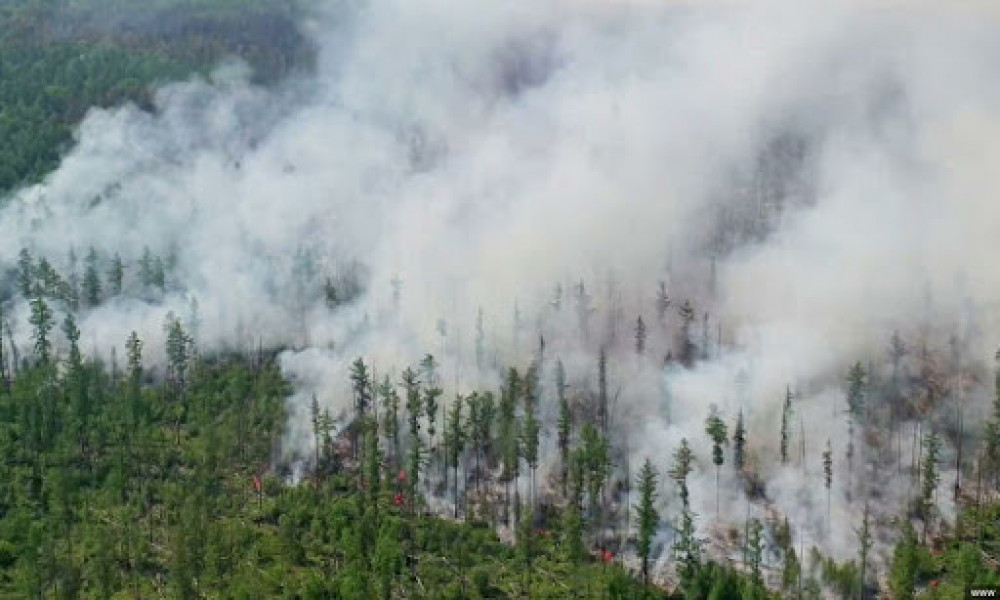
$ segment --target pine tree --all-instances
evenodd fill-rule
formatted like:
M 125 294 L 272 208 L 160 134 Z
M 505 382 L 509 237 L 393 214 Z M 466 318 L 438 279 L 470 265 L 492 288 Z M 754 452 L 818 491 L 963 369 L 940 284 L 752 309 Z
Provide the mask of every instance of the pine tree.
M 116 252 L 112 259 L 108 274 L 109 293 L 113 296 L 121 295 L 123 289 L 124 269 L 124 264 L 119 254 Z
M 18 260 L 18 287 L 22 295 L 26 299 L 32 297 L 33 293 L 33 287 L 35 276 L 32 258 L 28 248 L 21 248 Z
M 635 329 L 635 350 L 638 355 L 644 354 L 647 334 L 645 325 L 641 316 L 641 314 L 637 319 Z
M 684 508 L 681 515 L 681 522 L 676 540 L 673 548 L 676 558 L 679 563 L 678 572 L 681 585 L 687 596 L 698 597 L 697 591 L 692 589 L 702 568 L 702 540 L 698 539 L 694 525 L 693 515 L 688 508 Z
M 141 388 L 143 376 L 142 350 L 143 344 L 136 332 L 132 330 L 126 342 L 127 360 L 127 384 L 130 422 L 134 425 L 139 417 L 141 396 Z
M 33 327 L 34 353 L 40 365 L 49 365 L 51 358 L 51 342 L 49 338 L 49 334 L 53 326 L 53 313 L 44 300 L 40 286 L 35 286 L 35 296 L 31 301 L 31 311 L 29 322 Z
M 84 297 L 88 306 L 94 307 L 100 303 L 101 297 L 101 284 L 98 270 L 96 250 L 91 246 L 85 259 L 85 269 L 83 281 L 83 287 Z
M 466 430 L 463 423 L 462 414 L 462 408 L 464 401 L 461 396 L 457 396 L 455 400 L 451 405 L 448 415 L 448 423 L 446 435 L 446 445 L 448 449 L 448 461 L 453 469 L 454 489 L 453 499 L 454 505 L 454 518 L 458 519 L 459 507 L 458 491 L 459 487 L 458 473 L 460 461 L 466 440 Z
M 388 375 L 385 376 L 377 391 L 382 404 L 383 416 L 381 420 L 385 437 L 390 440 L 393 453 L 392 457 L 394 466 L 398 469 L 401 458 L 401 447 L 399 431 L 399 418 L 400 398 Z
M 154 263 L 152 254 L 149 247 L 145 247 L 141 258 L 139 261 L 139 280 L 144 289 L 147 289 L 153 286 L 154 282 Z
M 174 401 L 177 405 L 174 422 L 176 443 L 180 444 L 180 425 L 187 413 L 187 373 L 191 352 L 192 341 L 179 320 L 172 313 L 168 313 L 166 320 L 165 327 L 167 333 L 166 350 L 168 361 L 167 378 L 170 383 L 171 393 Z
M 410 447 L 408 461 L 407 493 L 409 506 L 411 510 L 411 514 L 415 514 L 416 509 L 420 467 L 422 463 L 422 443 L 419 432 L 423 406 L 420 393 L 420 383 L 417 373 L 408 367 L 402 374 L 402 385 L 405 395 L 409 429 Z
M 355 417 L 355 423 L 352 429 L 352 455 L 357 458 L 360 447 L 359 437 L 362 433 L 362 424 L 372 407 L 373 397 L 373 380 L 363 360 L 359 357 L 351 364 L 350 377 L 352 384 L 352 388 Z
M 313 392 L 310 405 L 310 418 L 314 441 L 314 458 L 315 466 L 318 472 L 320 466 L 320 450 L 322 446 L 321 433 L 321 410 L 318 401 L 317 395 Z
M 509 523 L 510 485 L 518 477 L 518 466 L 520 453 L 518 424 L 516 417 L 516 410 L 517 402 L 521 389 L 520 377 L 516 369 L 510 367 L 500 402 L 500 416 L 498 434 L 500 449 L 501 471 L 501 479 L 504 483 L 505 489 L 505 522 Z
M 930 522 L 932 518 L 934 507 L 934 496 L 939 480 L 938 462 L 940 453 L 941 444 L 937 435 L 932 432 L 924 439 L 924 454 L 922 479 L 921 514 L 924 523 L 923 536 L 925 541 Z
M 858 536 L 859 544 L 860 571 L 858 584 L 859 590 L 859 597 L 863 600 L 866 596 L 866 580 L 868 560 L 869 553 L 873 544 L 873 540 L 870 528 L 868 504 L 866 502 L 863 514 L 863 519 L 861 528 L 856 531 Z
M 746 430 L 744 422 L 742 407 L 738 413 L 735 429 L 733 436 L 734 447 L 733 452 L 733 458 L 735 470 L 739 473 L 742 473 L 745 467 L 746 459 L 745 448 L 746 450 Z
M 528 465 L 531 473 L 531 512 L 535 511 L 535 476 L 539 463 L 539 440 L 541 425 L 535 415 L 536 410 L 533 398 L 535 393 L 533 386 L 529 384 L 524 395 L 524 408 L 522 440 L 523 457 Z M 525 379 L 526 383 L 534 381 L 534 376 L 530 373 Z
M 712 405 L 709 416 L 706 421 L 706 432 L 711 439 L 713 444 L 713 463 L 716 467 L 717 483 L 717 492 L 716 496 L 717 504 L 717 518 L 719 514 L 719 503 L 720 471 L 724 461 L 724 455 L 722 446 L 728 444 L 727 427 L 725 423 L 719 415 L 717 407 Z
M 432 453 L 436 451 L 435 438 L 437 431 L 437 424 L 439 408 L 439 404 L 438 400 L 444 391 L 438 386 L 437 377 L 437 363 L 435 359 L 432 355 L 428 354 L 421 362 L 421 369 L 423 373 L 425 382 L 423 398 L 424 402 L 424 413 L 428 422 L 428 436 L 430 441 Z
M 567 507 L 563 517 L 563 546 L 566 550 L 567 558 L 575 564 L 581 561 L 584 556 L 584 549 L 582 537 L 584 526 L 582 511 L 582 505 L 585 479 L 586 459 L 582 449 L 577 449 L 570 457 L 569 494 Z
M 848 407 L 848 446 L 847 450 L 848 470 L 848 494 L 850 492 L 853 470 L 853 459 L 855 450 L 854 439 L 855 425 L 861 418 L 864 412 L 864 393 L 866 386 L 866 374 L 860 360 L 850 370 L 847 378 L 849 383 L 847 399 Z
M 610 474 L 610 462 L 608 441 L 594 426 L 585 423 L 581 431 L 581 440 L 587 478 L 587 488 L 589 499 L 589 514 L 596 526 L 597 531 L 601 533 L 603 526 L 603 494 Z M 603 536 L 598 540 L 603 550 Z
M 787 464 L 788 456 L 788 448 L 790 436 L 789 430 L 792 416 L 792 402 L 793 396 L 790 387 L 786 387 L 786 393 L 782 412 L 781 427 L 780 450 L 781 464 Z
M 657 496 L 657 474 L 650 460 L 647 458 L 639 475 L 637 484 L 640 496 L 639 504 L 635 507 L 639 528 L 637 546 L 637 552 L 642 562 L 642 568 L 643 584 L 649 586 L 649 560 L 651 555 L 652 541 L 659 524 L 659 515 L 655 508 L 654 503 Z
M 64 320 L 62 328 L 63 332 L 70 344 L 68 363 L 71 375 L 77 375 L 82 367 L 82 357 L 79 346 L 80 331 L 72 313 L 67 313 Z
M 681 346 L 680 361 L 686 366 L 690 366 L 695 357 L 695 346 L 691 338 L 691 326 L 695 318 L 695 312 L 689 300 L 685 300 L 679 309 L 679 313 L 682 322 L 681 331 Z
M 824 476 L 824 484 L 827 495 L 827 520 L 828 530 L 830 525 L 831 501 L 831 494 L 833 471 L 833 465 L 831 441 L 828 439 L 822 456 Z
M 670 477 L 678 484 L 683 507 L 685 510 L 689 509 L 689 490 L 687 484 L 687 478 L 693 469 L 693 463 L 694 457 L 686 438 L 683 438 L 673 457 L 674 461 L 669 473 Z
M 151 282 L 152 286 L 158 288 L 161 293 L 165 291 L 166 281 L 166 268 L 164 262 L 161 257 L 158 256 L 154 258 L 151 276 Z
M 995 381 L 995 394 L 992 409 L 992 418 L 985 424 L 985 456 L 993 472 L 994 486 L 997 490 L 1000 490 L 1000 350 L 998 350 L 995 357 L 998 364 Z
M 763 527 L 761 522 L 755 518 L 750 521 L 749 528 L 749 536 L 747 540 L 748 552 L 750 567 L 751 582 L 755 588 L 763 585 L 762 570 L 761 570 L 763 558 L 763 542 L 762 533 Z
M 556 365 L 556 389 L 559 406 L 558 422 L 557 423 L 558 445 L 560 455 L 561 473 L 561 486 L 563 497 L 566 497 L 570 454 L 570 439 L 572 432 L 572 415 L 567 396 L 566 377 L 563 364 L 560 359 Z

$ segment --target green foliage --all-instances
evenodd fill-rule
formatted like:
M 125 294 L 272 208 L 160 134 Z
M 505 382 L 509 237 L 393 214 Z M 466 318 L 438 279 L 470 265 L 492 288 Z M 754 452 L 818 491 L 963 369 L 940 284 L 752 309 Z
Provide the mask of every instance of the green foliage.
M 656 488 L 657 484 L 657 474 L 650 460 L 647 457 L 639 474 L 637 485 L 640 496 L 639 504 L 635 507 L 639 530 L 638 533 L 637 552 L 642 562 L 643 583 L 649 583 L 649 562 L 652 546 L 652 541 L 659 524 L 659 515 L 654 505 L 657 494 Z
M 184 0 L 159 0 L 139 4 L 112 0 L 85 0 L 70 2 L 17 1 L 0 4 L 0 133 L 0 195 L 20 184 L 38 181 L 57 165 L 61 155 L 71 143 L 73 130 L 91 107 L 108 107 L 131 102 L 143 108 L 151 108 L 154 88 L 170 81 L 184 80 L 197 73 L 206 74 L 227 57 L 240 56 L 252 66 L 259 82 L 271 82 L 283 77 L 298 65 L 311 63 L 311 49 L 296 27 L 300 10 L 295 2 L 271 3 L 260 0 L 218 0 L 193 4 Z
M 742 472 L 746 464 L 746 430 L 742 408 L 739 411 L 733 436 L 734 447 L 733 450 L 733 459 L 734 467 L 737 472 Z

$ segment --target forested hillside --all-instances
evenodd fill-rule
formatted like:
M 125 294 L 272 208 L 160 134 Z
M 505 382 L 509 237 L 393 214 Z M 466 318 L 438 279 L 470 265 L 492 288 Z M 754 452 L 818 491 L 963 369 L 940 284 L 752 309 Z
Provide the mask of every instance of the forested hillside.
M 247 0 L 224 2 L 187 2 L 171 0 L 152 2 L 10 0 L 0 4 L 0 194 L 19 184 L 36 181 L 54 168 L 71 141 L 72 133 L 88 109 L 134 102 L 148 109 L 155 86 L 209 72 L 225 59 L 240 58 L 250 65 L 257 81 L 273 82 L 298 69 L 307 69 L 311 60 L 311 46 L 296 27 L 302 14 L 296 3 Z

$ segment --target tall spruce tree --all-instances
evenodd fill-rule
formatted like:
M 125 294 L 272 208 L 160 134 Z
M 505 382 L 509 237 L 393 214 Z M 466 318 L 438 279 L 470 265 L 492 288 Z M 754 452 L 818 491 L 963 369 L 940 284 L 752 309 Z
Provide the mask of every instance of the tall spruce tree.
M 833 471 L 833 456 L 830 438 L 828 438 L 825 449 L 822 455 L 824 478 L 824 486 L 826 490 L 827 500 L 827 527 L 830 528 L 831 504 L 831 498 Z
M 556 389 L 559 411 L 557 425 L 557 442 L 560 455 L 561 476 L 560 478 L 562 494 L 565 499 L 567 493 L 567 488 L 570 453 L 570 440 L 572 433 L 573 422 L 567 394 L 566 375 L 562 361 L 558 360 L 556 366 Z
M 31 310 L 29 321 L 33 328 L 34 352 L 39 365 L 49 365 L 51 361 L 51 342 L 49 335 L 53 325 L 53 314 L 43 297 L 41 287 L 36 285 L 34 296 L 30 302 Z
M 466 440 L 466 428 L 463 422 L 462 409 L 465 400 L 459 395 L 452 403 L 448 415 L 448 423 L 446 433 L 446 446 L 448 450 L 448 462 L 453 470 L 453 492 L 454 518 L 458 519 L 459 509 L 459 481 L 458 476 L 460 463 Z
M 792 402 L 793 396 L 789 385 L 786 389 L 782 413 L 780 439 L 780 455 L 782 465 L 787 464 L 788 456 L 788 450 L 790 438 L 790 430 L 792 415 Z
M 706 421 L 706 432 L 712 441 L 712 460 L 716 468 L 717 490 L 716 498 L 717 510 L 717 518 L 719 515 L 719 503 L 720 471 L 724 461 L 723 446 L 728 444 L 727 426 L 719 414 L 717 406 L 713 405 L 710 409 L 710 414 Z
M 923 521 L 923 537 L 925 543 L 935 506 L 934 496 L 939 482 L 939 475 L 938 464 L 941 446 L 940 439 L 936 433 L 932 432 L 924 439 L 924 451 L 920 510 Z
M 98 305 L 101 300 L 101 282 L 98 267 L 98 259 L 96 250 L 91 246 L 85 259 L 85 268 L 83 282 L 83 294 L 87 305 L 93 307 Z
M 738 473 L 742 473 L 745 467 L 746 461 L 746 431 L 742 407 L 738 413 L 737 419 L 733 436 L 734 447 L 733 452 L 733 456 L 734 468 Z
M 117 296 L 121 294 L 123 289 L 124 269 L 124 264 L 119 254 L 116 252 L 112 258 L 108 273 L 108 285 L 110 295 Z
M 412 515 L 417 512 L 419 476 L 420 470 L 423 461 L 422 450 L 422 442 L 420 434 L 420 421 L 423 410 L 423 403 L 421 397 L 419 376 L 413 369 L 409 367 L 403 371 L 401 384 L 404 389 L 409 430 L 409 442 L 408 471 L 405 476 L 407 485 L 407 501 Z
M 657 473 L 650 460 L 647 457 L 638 476 L 638 490 L 640 495 L 639 504 L 635 507 L 638 524 L 637 552 L 641 560 L 643 584 L 649 586 L 649 563 L 652 547 L 652 542 L 659 524 L 659 515 L 654 505 L 657 495 Z

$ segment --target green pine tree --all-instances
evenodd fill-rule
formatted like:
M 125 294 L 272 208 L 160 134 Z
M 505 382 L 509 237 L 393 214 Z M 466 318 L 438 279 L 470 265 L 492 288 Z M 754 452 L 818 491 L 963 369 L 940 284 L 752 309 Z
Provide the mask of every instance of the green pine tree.
M 657 495 L 656 489 L 657 485 L 657 473 L 650 460 L 647 458 L 639 474 L 637 484 L 640 497 L 639 504 L 635 507 L 638 526 L 637 552 L 642 562 L 642 568 L 643 584 L 649 586 L 649 563 L 652 547 L 652 541 L 659 524 L 659 515 L 654 505 Z

